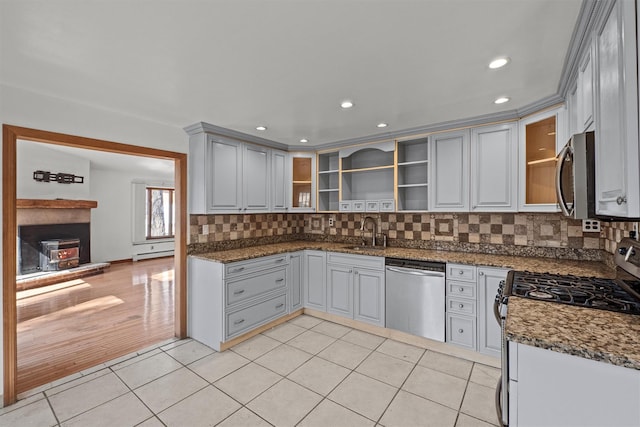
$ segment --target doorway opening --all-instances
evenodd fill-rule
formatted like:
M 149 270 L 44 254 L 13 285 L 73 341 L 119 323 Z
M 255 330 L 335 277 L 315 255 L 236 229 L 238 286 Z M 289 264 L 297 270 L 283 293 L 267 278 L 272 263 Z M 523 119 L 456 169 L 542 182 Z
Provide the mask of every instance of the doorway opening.
M 16 297 L 17 250 L 16 245 L 18 223 L 16 210 L 17 164 L 17 140 L 29 141 L 98 151 L 106 153 L 114 153 L 168 160 L 174 164 L 174 189 L 172 196 L 175 213 L 172 217 L 171 227 L 175 240 L 172 281 L 172 294 L 170 294 L 174 317 L 174 336 L 181 338 L 186 336 L 186 209 L 186 154 L 81 137 L 7 125 L 3 125 L 3 290 L 4 340 L 3 344 L 4 368 L 4 405 L 14 403 L 17 395 L 18 375 L 17 329 L 18 325 Z M 167 259 L 164 258 L 165 267 L 157 267 L 166 273 L 153 272 L 149 273 L 151 277 L 159 277 L 163 280 L 168 279 L 166 269 Z M 157 264 L 157 260 L 142 261 L 145 265 Z M 81 283 L 79 289 L 87 285 L 88 280 L 79 279 Z M 105 306 L 109 305 L 105 299 Z

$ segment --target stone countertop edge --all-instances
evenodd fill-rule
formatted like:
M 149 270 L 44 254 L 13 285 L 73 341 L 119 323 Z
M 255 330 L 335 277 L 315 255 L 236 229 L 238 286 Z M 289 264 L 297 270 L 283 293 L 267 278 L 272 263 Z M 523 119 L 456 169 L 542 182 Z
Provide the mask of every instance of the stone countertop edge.
M 628 368 L 640 370 L 640 316 L 595 309 L 522 298 L 511 296 L 508 304 L 506 328 L 507 339 L 511 341 Z
M 549 272 L 559 274 L 591 277 L 614 278 L 617 272 L 601 262 L 568 260 L 559 259 L 486 254 L 471 252 L 462 252 L 392 247 L 371 250 L 363 249 L 353 249 L 353 245 L 342 243 L 336 243 L 301 241 L 295 241 L 272 244 L 195 254 L 189 256 L 225 263 L 248 260 L 259 257 L 303 250 L 320 250 L 370 256 L 391 257 L 441 262 L 445 262 L 539 272 Z

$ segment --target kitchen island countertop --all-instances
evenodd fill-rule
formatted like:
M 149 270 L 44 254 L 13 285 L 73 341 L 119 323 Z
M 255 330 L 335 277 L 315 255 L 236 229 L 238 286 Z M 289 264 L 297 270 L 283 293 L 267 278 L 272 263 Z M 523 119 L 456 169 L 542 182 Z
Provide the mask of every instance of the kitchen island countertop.
M 590 308 L 581 307 L 510 296 L 508 304 L 506 330 L 507 340 L 625 367 L 640 370 L 640 316 Z

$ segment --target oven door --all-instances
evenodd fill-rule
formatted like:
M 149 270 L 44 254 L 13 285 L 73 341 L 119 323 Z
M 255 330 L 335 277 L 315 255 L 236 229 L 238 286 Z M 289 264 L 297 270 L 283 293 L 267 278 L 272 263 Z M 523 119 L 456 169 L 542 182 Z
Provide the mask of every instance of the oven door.
M 508 343 L 505 330 L 507 306 L 507 298 L 503 296 L 504 286 L 504 281 L 500 283 L 499 289 L 494 302 L 494 315 L 501 328 L 501 373 L 496 387 L 495 398 L 495 404 L 498 420 L 501 427 L 508 427 L 509 419 L 509 413 L 508 409 L 509 405 L 508 386 Z

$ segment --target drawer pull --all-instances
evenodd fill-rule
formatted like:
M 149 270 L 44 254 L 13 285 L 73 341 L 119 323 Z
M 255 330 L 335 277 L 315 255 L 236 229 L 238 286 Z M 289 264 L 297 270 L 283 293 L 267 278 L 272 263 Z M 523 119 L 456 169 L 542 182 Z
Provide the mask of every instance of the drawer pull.
M 238 319 L 240 320 L 236 320 L 234 323 L 234 325 L 238 325 L 243 323 L 246 320 L 244 319 Z
M 284 280 L 284 278 L 278 278 L 280 279 L 276 279 L 275 282 L 278 283 L 283 282 Z
M 462 308 L 460 309 L 464 308 L 464 304 L 459 304 L 459 308 Z
M 244 293 L 246 291 L 243 289 L 239 290 L 238 290 L 234 292 L 234 295 L 240 295 Z
M 284 303 L 281 303 L 275 306 L 277 307 L 274 308 L 278 309 L 283 307 L 284 305 Z
M 463 275 L 464 273 L 464 271 L 463 270 L 459 270 L 459 275 Z
M 460 293 L 464 292 L 464 288 L 463 287 L 459 287 L 459 292 L 462 292 Z
M 459 330 L 458 328 L 458 333 L 462 334 L 464 331 L 461 327 Z
M 275 260 L 275 263 L 280 263 L 284 261 L 284 258 L 280 258 L 280 259 Z
M 484 276 L 484 272 L 479 272 L 479 274 L 478 272 L 479 276 Z
M 240 267 L 235 269 L 231 272 L 240 272 L 244 270 L 246 268 L 242 267 Z

